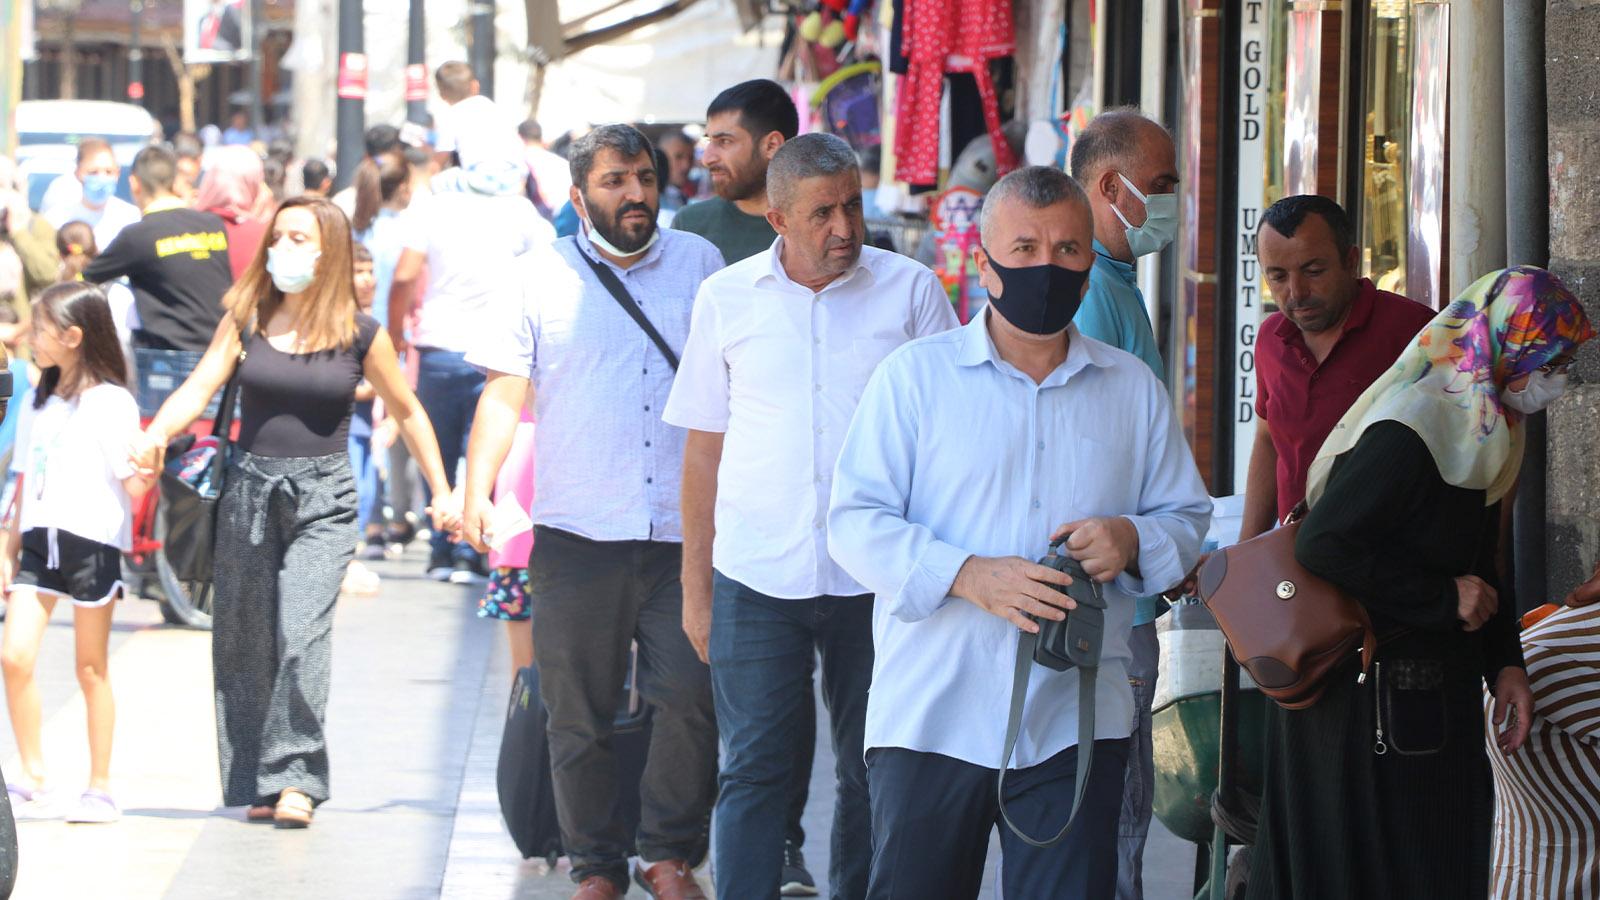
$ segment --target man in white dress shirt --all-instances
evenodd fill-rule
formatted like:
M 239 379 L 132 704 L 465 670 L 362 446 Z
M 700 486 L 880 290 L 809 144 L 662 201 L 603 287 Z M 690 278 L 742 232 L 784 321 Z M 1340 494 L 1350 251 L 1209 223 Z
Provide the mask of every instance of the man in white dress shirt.
M 723 897 L 775 897 L 780 885 L 794 742 L 801 739 L 814 659 L 819 652 L 838 765 L 830 874 L 832 897 L 856 900 L 865 890 L 872 847 L 862 740 L 872 662 L 871 596 L 828 556 L 825 523 L 833 469 L 856 402 L 879 360 L 908 340 L 957 327 L 947 295 L 930 269 L 897 254 L 862 246 L 865 231 L 858 166 L 848 143 L 821 132 L 793 138 L 777 151 L 767 172 L 768 219 L 779 236 L 770 248 L 709 277 L 700 289 L 680 371 L 663 416 L 668 423 L 690 429 L 684 456 L 684 629 L 711 670 L 724 758 L 714 825 L 716 895 Z
M 870 898 L 976 898 L 999 801 L 996 780 L 1002 761 L 1019 629 L 1036 632 L 1034 617 L 1062 620 L 1073 603 L 1055 588 L 1066 576 L 1036 563 L 1055 535 L 1068 534 L 1066 549 L 1102 587 L 1107 603 L 1102 660 L 1095 687 L 1094 757 L 1078 817 L 1062 844 L 1038 849 L 1001 826 L 1004 898 L 1110 898 L 1117 876 L 1117 831 L 1133 703 L 1126 673 L 1135 600 L 1177 584 L 1196 560 L 1211 506 L 1162 384 L 1137 357 L 1082 336 L 1071 326 L 1093 261 L 1091 212 L 1082 188 L 1057 169 L 1030 166 L 1002 178 L 985 200 L 975 260 L 991 300 L 988 310 L 960 330 L 913 342 L 887 357 L 868 384 L 840 453 L 828 519 L 830 552 L 845 570 L 876 594 L 873 624 L 876 655 L 865 736 L 873 828 Z M 1033 665 L 1004 799 L 1011 819 L 1036 839 L 1058 832 L 1073 804 L 1078 748 L 1078 669 L 1059 672 Z

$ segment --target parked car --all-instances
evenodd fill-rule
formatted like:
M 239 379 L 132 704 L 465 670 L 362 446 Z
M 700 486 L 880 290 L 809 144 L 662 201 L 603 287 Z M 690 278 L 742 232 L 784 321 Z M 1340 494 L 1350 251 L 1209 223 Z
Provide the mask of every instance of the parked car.
M 27 187 L 29 206 L 36 211 L 40 209 L 46 192 L 56 178 L 75 171 L 77 147 L 85 138 L 98 137 L 108 141 L 119 164 L 123 169 L 115 195 L 132 203 L 128 180 L 128 168 L 139 150 L 157 139 L 160 127 L 148 111 L 134 104 L 104 101 L 58 100 L 32 100 L 19 103 L 15 116 L 18 143 L 16 157 L 19 173 Z

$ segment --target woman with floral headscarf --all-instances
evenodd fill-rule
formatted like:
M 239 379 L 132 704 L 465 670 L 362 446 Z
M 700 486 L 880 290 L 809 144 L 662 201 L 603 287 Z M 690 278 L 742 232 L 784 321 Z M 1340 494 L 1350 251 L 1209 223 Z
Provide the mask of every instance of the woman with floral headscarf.
M 1482 689 L 1486 682 L 1494 696 L 1493 726 L 1502 752 L 1515 752 L 1525 740 L 1534 709 L 1513 610 L 1497 603 L 1495 564 L 1499 504 L 1514 485 L 1523 453 L 1523 419 L 1553 403 L 1564 388 L 1566 366 L 1594 332 L 1575 297 L 1548 271 L 1522 266 L 1486 275 L 1429 323 L 1391 369 L 1362 395 L 1332 432 L 1310 467 L 1308 496 L 1311 508 L 1297 538 L 1296 559 L 1364 603 L 1380 640 L 1371 675 L 1358 684 L 1354 659 L 1331 674 L 1324 698 L 1306 710 L 1270 709 L 1262 806 L 1248 885 L 1249 898 L 1353 898 L 1483 897 L 1487 894 L 1494 792 L 1483 740 Z

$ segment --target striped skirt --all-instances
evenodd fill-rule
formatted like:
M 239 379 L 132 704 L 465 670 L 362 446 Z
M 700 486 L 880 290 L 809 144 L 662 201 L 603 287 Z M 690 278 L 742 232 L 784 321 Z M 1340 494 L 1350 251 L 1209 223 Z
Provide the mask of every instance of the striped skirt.
M 1495 782 L 1497 802 L 1494 829 L 1491 896 L 1511 900 L 1597 900 L 1600 896 L 1600 604 L 1577 609 L 1562 609 L 1523 631 L 1522 641 L 1537 712 L 1527 744 L 1507 757 L 1498 751 L 1491 721 L 1487 743 Z M 1486 715 L 1492 708 L 1492 699 L 1486 694 Z

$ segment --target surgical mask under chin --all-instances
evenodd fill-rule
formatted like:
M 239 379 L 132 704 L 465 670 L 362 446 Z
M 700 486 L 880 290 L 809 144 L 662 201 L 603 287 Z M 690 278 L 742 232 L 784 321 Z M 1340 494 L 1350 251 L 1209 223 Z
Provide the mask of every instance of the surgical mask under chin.
M 85 202 L 96 206 L 104 204 L 113 194 L 117 183 L 117 176 L 98 174 L 92 174 L 85 177 L 83 181 L 83 197 Z
M 598 249 L 610 255 L 621 258 L 630 258 L 643 254 L 655 244 L 660 236 L 660 226 L 655 227 L 649 238 L 641 247 L 631 252 L 620 250 L 604 237 L 594 225 L 584 206 L 579 208 L 589 241 Z
M 1146 213 L 1146 221 L 1141 225 L 1135 228 L 1113 203 L 1112 210 L 1124 225 L 1131 255 L 1136 258 L 1160 251 L 1174 240 L 1178 225 L 1177 194 L 1169 193 L 1147 196 L 1140 191 L 1120 172 L 1118 176 L 1131 193 L 1143 203 Z
M 1562 373 L 1533 372 L 1522 391 L 1505 391 L 1502 395 L 1502 400 L 1505 405 L 1526 415 L 1533 415 L 1546 409 L 1565 393 L 1569 375 Z
M 999 296 L 989 293 L 990 305 L 1012 325 L 1030 334 L 1051 335 L 1063 331 L 1070 325 L 1081 304 L 1083 287 L 1090 274 L 1090 269 L 1075 270 L 1049 264 L 1020 267 L 1009 267 L 999 264 L 985 248 L 989 264 L 1003 285 L 1003 294 Z
M 316 266 L 320 256 L 320 249 L 294 247 L 281 249 L 276 246 L 268 247 L 267 269 L 275 286 L 285 294 L 299 293 L 309 287 L 314 282 Z

